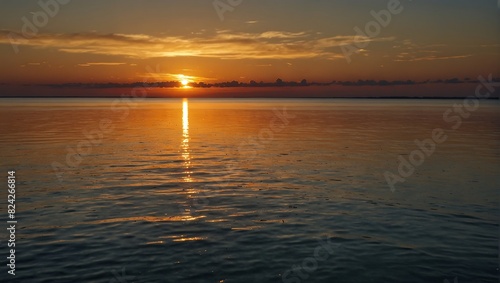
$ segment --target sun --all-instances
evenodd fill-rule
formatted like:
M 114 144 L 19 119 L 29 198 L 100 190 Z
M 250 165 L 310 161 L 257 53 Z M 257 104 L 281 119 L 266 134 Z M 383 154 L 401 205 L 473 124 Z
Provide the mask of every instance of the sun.
M 189 87 L 189 83 L 190 83 L 189 77 L 182 74 L 178 74 L 180 75 L 177 75 L 178 80 L 184 88 L 185 88 Z
M 186 89 L 191 88 L 190 84 L 192 81 L 191 79 L 192 77 L 181 74 L 178 74 L 177 77 L 177 81 L 181 84 L 179 85 L 183 86 L 181 87 Z

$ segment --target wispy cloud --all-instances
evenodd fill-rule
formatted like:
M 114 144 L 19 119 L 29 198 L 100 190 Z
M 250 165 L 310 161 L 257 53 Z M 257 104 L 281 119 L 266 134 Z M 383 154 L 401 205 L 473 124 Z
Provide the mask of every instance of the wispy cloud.
M 409 62 L 420 61 L 427 61 L 442 60 L 457 59 L 461 59 L 470 57 L 473 55 L 467 54 L 469 55 L 465 55 L 447 56 L 430 56 L 418 57 L 402 59 L 395 59 L 395 61 L 405 61 Z
M 480 47 L 485 48 L 496 48 L 500 47 L 500 44 L 482 44 L 484 45 L 480 45 Z
M 150 74 L 142 76 L 142 78 L 146 78 L 149 80 L 158 81 L 156 80 L 165 81 L 181 81 L 182 79 L 186 79 L 190 81 L 214 81 L 218 79 L 212 77 L 208 77 L 198 76 L 173 73 L 153 73 L 155 74 Z
M 29 67 L 33 66 L 37 67 L 42 66 L 49 66 L 50 68 L 50 65 L 46 63 L 48 62 L 42 61 L 44 62 L 30 62 L 19 66 L 22 67 Z
M 444 44 L 417 44 L 407 39 L 396 43 L 398 44 L 393 46 L 394 49 L 399 50 L 394 61 L 399 62 L 407 62 L 428 61 L 443 60 L 460 59 L 467 58 L 473 56 L 472 54 L 456 54 L 459 52 L 453 52 L 450 47 Z M 456 53 L 454 54 L 449 54 L 451 53 Z
M 15 44 L 40 48 L 52 48 L 67 53 L 80 53 L 114 55 L 118 56 L 141 59 L 165 57 L 198 57 L 228 59 L 291 59 L 320 57 L 331 60 L 343 58 L 340 48 L 333 48 L 354 43 L 354 36 L 345 36 L 321 37 L 317 33 L 280 31 L 268 31 L 260 33 L 249 33 L 235 32 L 228 30 L 219 30 L 212 35 L 172 36 L 154 36 L 142 34 L 109 34 L 87 33 L 59 34 L 42 34 L 30 39 L 19 37 L 14 37 Z M 383 41 L 390 41 L 395 39 L 390 37 L 372 38 L 356 38 L 356 42 Z M 0 30 L 0 44 L 11 44 L 8 30 Z M 82 66 L 94 66 L 100 63 L 87 63 Z
M 105 62 L 94 62 L 92 63 L 88 63 L 76 64 L 79 66 L 83 67 L 100 66 L 114 66 L 125 65 L 128 63 L 123 63 Z

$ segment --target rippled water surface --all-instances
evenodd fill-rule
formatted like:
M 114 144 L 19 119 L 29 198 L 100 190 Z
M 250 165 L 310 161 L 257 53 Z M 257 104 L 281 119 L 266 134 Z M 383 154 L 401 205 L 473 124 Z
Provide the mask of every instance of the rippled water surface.
M 500 109 L 498 101 L 484 101 L 453 131 L 454 122 L 443 121 L 443 114 L 460 100 L 394 100 L 290 99 L 276 100 L 254 99 L 236 100 L 184 99 L 130 101 L 63 99 L 1 99 L 0 115 L 1 170 L 15 170 L 17 179 L 17 204 L 16 282 L 380 282 L 442 282 L 457 277 L 459 282 L 498 282 L 499 236 Z M 383 172 L 398 173 L 399 158 L 408 160 L 417 146 L 413 141 L 430 139 L 434 128 L 443 128 L 447 137 L 403 183 L 396 184 L 394 193 L 388 185 Z M 7 254 L 6 240 L 8 235 L 2 228 L 2 256 Z M 2 205 L 1 219 L 6 227 L 6 205 Z M 4 264 L 0 281 L 9 278 Z

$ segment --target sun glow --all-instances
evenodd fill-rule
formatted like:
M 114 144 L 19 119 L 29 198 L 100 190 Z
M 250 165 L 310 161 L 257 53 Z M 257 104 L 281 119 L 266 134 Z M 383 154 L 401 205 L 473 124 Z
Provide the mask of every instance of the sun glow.
M 181 84 L 183 88 L 189 88 L 189 84 L 190 82 L 189 77 L 182 74 L 179 74 L 178 77 L 178 79 Z

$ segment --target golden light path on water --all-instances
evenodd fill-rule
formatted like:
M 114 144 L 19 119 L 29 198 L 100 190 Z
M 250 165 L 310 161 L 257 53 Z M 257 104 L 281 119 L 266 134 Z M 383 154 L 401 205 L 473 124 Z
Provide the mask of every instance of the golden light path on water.
M 188 99 L 184 97 L 182 104 L 182 135 L 181 142 L 182 156 L 184 160 L 184 173 L 183 182 L 188 184 L 193 182 L 191 167 L 191 159 L 189 143 L 190 139 L 189 132 L 189 108 Z M 204 218 L 206 216 L 198 216 L 196 217 L 192 215 L 193 209 L 191 200 L 195 198 L 198 193 L 192 185 L 189 185 L 185 191 L 188 197 L 187 206 L 189 206 L 183 210 L 189 214 L 187 215 L 179 216 L 180 221 L 192 221 L 200 218 Z M 201 237 L 184 237 L 184 235 L 181 235 L 172 241 L 196 241 L 206 239 Z M 158 242 L 163 243 L 163 240 Z
M 190 167 L 191 163 L 191 159 L 189 149 L 189 108 L 188 99 L 184 97 L 182 104 L 182 126 L 183 130 L 181 146 L 182 150 L 182 156 L 184 160 L 184 167 L 186 176 L 183 177 L 184 182 L 192 182 Z

